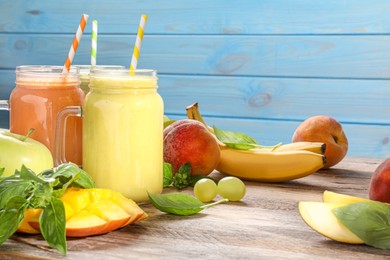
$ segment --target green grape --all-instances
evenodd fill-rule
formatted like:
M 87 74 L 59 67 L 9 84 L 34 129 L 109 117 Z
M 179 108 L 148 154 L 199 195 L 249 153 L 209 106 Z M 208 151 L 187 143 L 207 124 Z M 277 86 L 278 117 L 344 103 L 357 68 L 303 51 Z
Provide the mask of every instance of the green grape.
M 245 184 L 238 178 L 234 177 L 226 177 L 221 179 L 218 183 L 217 189 L 219 194 L 223 197 L 228 199 L 230 201 L 238 201 L 242 199 L 245 196 L 246 190 Z
M 214 181 L 208 178 L 203 178 L 196 182 L 194 186 L 194 194 L 200 201 L 205 202 L 209 202 L 213 200 L 217 194 L 217 186 Z

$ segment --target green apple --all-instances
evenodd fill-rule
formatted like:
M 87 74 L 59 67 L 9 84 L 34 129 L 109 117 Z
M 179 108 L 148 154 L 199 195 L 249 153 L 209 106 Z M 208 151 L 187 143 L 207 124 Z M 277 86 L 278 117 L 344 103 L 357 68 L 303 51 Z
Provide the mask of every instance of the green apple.
M 28 168 L 32 170 L 36 173 L 40 173 L 41 171 L 53 168 L 53 158 L 50 151 L 46 146 L 39 142 L 27 136 L 23 136 L 18 134 L 11 133 L 7 130 L 3 129 L 0 129 L 0 168 L 4 168 L 3 176 L 8 176 L 14 174 L 16 169 L 20 170 L 23 164 Z

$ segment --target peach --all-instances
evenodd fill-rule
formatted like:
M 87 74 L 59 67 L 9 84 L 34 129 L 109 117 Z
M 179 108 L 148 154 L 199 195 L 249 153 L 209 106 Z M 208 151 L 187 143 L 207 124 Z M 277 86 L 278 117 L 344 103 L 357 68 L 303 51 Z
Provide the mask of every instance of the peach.
M 302 122 L 296 129 L 294 133 L 292 138 L 292 142 L 306 141 L 313 142 L 321 142 L 326 144 L 326 148 L 325 152 L 326 162 L 325 166 L 322 168 L 328 168 L 333 166 L 340 162 L 344 158 L 347 153 L 348 149 L 348 141 L 341 124 L 335 119 L 328 116 L 318 115 L 309 118 Z
M 190 119 L 183 119 L 175 122 L 164 129 L 164 161 L 171 164 L 174 172 L 176 174 L 181 166 L 189 162 L 191 165 L 191 175 L 208 175 L 217 167 L 220 157 L 220 153 L 219 146 L 214 135 L 210 133 L 204 125 L 198 121 Z
M 376 168 L 371 178 L 369 186 L 369 197 L 371 200 L 382 201 L 380 202 L 390 203 L 390 158 L 387 158 Z

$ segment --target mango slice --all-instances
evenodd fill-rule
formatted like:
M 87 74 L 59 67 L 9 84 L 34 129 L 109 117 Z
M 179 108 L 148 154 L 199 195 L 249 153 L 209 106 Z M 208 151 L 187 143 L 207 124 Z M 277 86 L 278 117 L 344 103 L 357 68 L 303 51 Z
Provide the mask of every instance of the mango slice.
M 134 201 L 125 197 L 121 194 L 107 189 L 83 189 L 74 187 L 67 189 L 61 199 L 64 204 L 66 219 L 66 235 L 69 237 L 82 237 L 107 233 L 130 224 L 136 221 L 144 219 L 148 216 Z M 39 223 L 39 219 L 42 209 L 29 209 L 25 211 L 24 218 L 18 229 L 18 232 L 33 234 L 40 234 Z
M 370 201 L 369 199 L 353 196 L 337 193 L 329 191 L 324 191 L 323 196 L 323 202 L 328 203 L 343 203 L 348 204 L 358 202 Z
M 338 220 L 334 214 L 333 215 L 332 209 L 346 205 L 342 203 L 333 203 L 311 202 L 299 202 L 298 208 L 301 216 L 307 225 L 308 225 L 314 230 L 326 237 L 327 237 L 336 241 L 353 244 L 363 244 L 364 242 L 340 222 Z

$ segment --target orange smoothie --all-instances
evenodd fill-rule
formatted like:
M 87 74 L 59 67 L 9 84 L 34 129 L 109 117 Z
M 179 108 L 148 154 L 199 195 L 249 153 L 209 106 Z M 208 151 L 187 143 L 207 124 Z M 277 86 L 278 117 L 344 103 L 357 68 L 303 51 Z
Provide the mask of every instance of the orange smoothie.
M 63 67 L 51 66 L 21 66 L 16 68 L 16 86 L 12 92 L 9 100 L 10 108 L 10 131 L 16 133 L 24 135 L 28 132 L 30 128 L 34 128 L 35 130 L 30 137 L 42 143 L 48 147 L 54 158 L 55 148 L 55 130 L 57 113 L 66 106 L 81 106 L 83 101 L 84 95 L 83 91 L 79 88 L 80 82 L 77 68 L 72 68 L 70 72 L 66 75 L 62 74 Z M 66 135 L 65 139 L 66 155 L 67 160 L 75 163 L 81 166 L 82 160 L 82 118 L 73 116 L 68 118 L 66 125 Z

